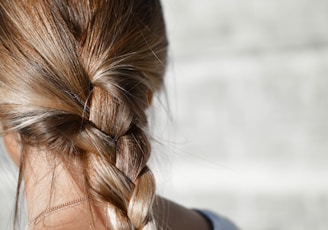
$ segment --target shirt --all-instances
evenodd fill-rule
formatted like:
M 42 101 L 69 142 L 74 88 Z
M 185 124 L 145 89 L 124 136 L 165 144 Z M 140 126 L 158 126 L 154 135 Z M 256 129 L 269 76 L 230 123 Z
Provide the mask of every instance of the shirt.
M 224 217 L 220 216 L 213 212 L 208 210 L 200 210 L 196 209 L 198 210 L 194 210 L 203 216 L 210 222 L 212 226 L 212 230 L 238 230 L 237 226 L 232 222 L 228 219 Z

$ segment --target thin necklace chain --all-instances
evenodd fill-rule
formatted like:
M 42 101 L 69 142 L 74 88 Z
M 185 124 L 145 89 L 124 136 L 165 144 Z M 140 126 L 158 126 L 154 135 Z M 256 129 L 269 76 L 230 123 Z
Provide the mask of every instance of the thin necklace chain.
M 83 202 L 85 202 L 89 200 L 89 198 L 87 197 L 83 197 L 72 201 L 66 202 L 53 207 L 48 208 L 43 211 L 37 216 L 31 220 L 28 224 L 28 226 L 32 225 L 32 224 L 36 225 L 38 224 L 40 219 L 49 215 L 65 209 L 71 208 L 76 206 Z

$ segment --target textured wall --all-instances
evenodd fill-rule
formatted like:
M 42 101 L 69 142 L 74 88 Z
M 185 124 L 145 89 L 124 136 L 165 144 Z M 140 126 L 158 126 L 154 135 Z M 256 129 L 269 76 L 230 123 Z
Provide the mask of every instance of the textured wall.
M 328 223 L 328 166 L 328 123 L 327 119 L 328 111 L 328 2 L 323 0 L 306 0 L 302 1 L 290 0 L 217 0 L 213 1 L 167 0 L 164 4 L 167 15 L 172 48 L 172 63 L 168 76 L 171 85 L 168 87 L 173 113 L 176 119 L 174 125 L 176 136 L 170 150 L 170 174 L 164 184 L 163 193 L 189 206 L 207 207 L 233 218 L 242 229 L 257 230 L 286 229 L 290 230 L 315 229 L 328 229 Z
M 168 112 L 156 103 L 155 119 L 158 125 L 153 125 L 155 138 L 159 141 L 154 147 L 155 162 L 153 166 L 159 182 L 159 192 L 187 206 L 209 208 L 230 217 L 244 230 L 299 230 L 308 229 L 319 230 L 328 228 L 328 167 L 328 141 L 328 106 L 328 1 L 322 0 L 202 0 L 164 0 L 163 4 L 167 18 L 167 24 L 171 42 L 170 63 L 167 79 L 167 93 L 173 121 L 168 121 L 165 117 Z M 13 197 L 13 176 L 8 173 L 8 164 L 1 157 L 0 166 L 0 229 L 5 229 Z M 164 129 L 170 130 L 163 136 Z

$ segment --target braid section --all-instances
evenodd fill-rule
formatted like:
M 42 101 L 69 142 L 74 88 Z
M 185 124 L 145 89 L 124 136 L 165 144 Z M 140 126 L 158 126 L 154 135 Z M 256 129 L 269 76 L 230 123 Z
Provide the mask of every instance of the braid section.
M 108 92 L 98 86 L 94 86 L 90 104 L 90 123 L 99 129 L 97 136 L 100 140 L 93 139 L 93 135 L 88 135 L 87 128 L 85 136 L 80 134 L 81 137 L 87 137 L 82 141 L 86 146 L 82 148 L 85 150 L 87 146 L 93 146 L 90 142 L 97 143 L 105 143 L 105 145 L 101 144 L 93 150 L 89 148 L 89 152 L 87 155 L 87 177 L 88 184 L 93 191 L 92 196 L 112 204 L 115 208 L 111 207 L 110 213 L 120 220 L 120 225 L 112 224 L 114 229 L 143 229 L 151 225 L 153 230 L 155 225 L 152 216 L 152 209 L 155 193 L 155 183 L 153 175 L 147 166 L 147 162 L 150 156 L 150 144 L 148 138 L 143 130 L 146 126 L 146 116 L 143 111 L 146 105 L 146 87 L 139 83 L 134 85 L 134 89 L 128 91 L 121 86 L 116 89 L 116 96 L 121 91 L 130 93 L 119 98 L 113 97 L 112 92 Z M 139 109 L 132 110 L 124 100 L 135 104 Z M 132 95 L 133 91 L 137 92 L 140 96 Z M 115 143 L 115 150 L 113 147 L 110 143 Z M 125 222 L 125 228 L 120 227 Z M 105 141 L 99 141 L 103 138 Z
M 154 200 L 155 196 L 155 184 L 154 177 L 150 170 L 146 166 L 136 180 L 134 190 L 129 204 L 128 211 L 128 215 L 130 219 L 137 229 L 154 229 L 154 225 L 153 218 L 151 210 Z

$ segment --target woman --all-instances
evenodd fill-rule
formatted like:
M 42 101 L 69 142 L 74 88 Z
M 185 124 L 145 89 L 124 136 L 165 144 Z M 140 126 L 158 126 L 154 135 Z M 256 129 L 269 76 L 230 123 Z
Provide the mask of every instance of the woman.
M 151 153 L 147 129 L 146 109 L 151 103 L 152 95 L 161 89 L 166 63 L 168 45 L 160 2 L 155 0 L 1 0 L 0 5 L 0 92 L 1 96 L 0 109 L 0 121 L 5 145 L 10 155 L 20 169 L 17 197 L 19 197 L 21 184 L 24 180 L 29 222 L 28 229 L 183 229 L 212 229 L 211 213 L 189 210 L 155 195 L 155 183 L 153 175 L 146 165 Z M 213 217 L 222 224 L 229 224 L 229 222 Z M 16 219 L 18 214 L 18 202 L 16 201 Z

